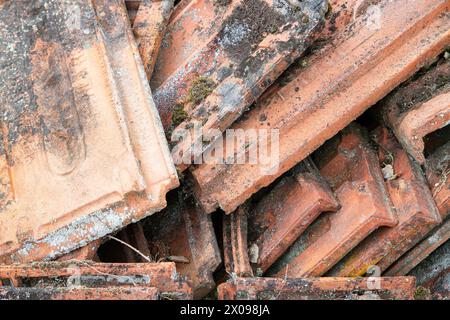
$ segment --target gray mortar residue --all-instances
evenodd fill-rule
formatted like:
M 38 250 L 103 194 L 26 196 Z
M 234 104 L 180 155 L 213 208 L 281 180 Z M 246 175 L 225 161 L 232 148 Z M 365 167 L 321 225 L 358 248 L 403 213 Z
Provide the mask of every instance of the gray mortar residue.
M 103 210 L 97 211 L 89 215 L 78 218 L 68 225 L 63 227 L 39 240 L 30 240 L 24 243 L 21 249 L 16 252 L 13 256 L 19 260 L 23 257 L 26 257 L 43 247 L 50 248 L 50 253 L 44 260 L 52 260 L 71 251 L 86 245 L 93 241 L 106 236 L 111 233 L 124 227 L 126 223 L 130 221 L 135 213 L 133 209 L 122 213 L 117 212 L 112 208 Z

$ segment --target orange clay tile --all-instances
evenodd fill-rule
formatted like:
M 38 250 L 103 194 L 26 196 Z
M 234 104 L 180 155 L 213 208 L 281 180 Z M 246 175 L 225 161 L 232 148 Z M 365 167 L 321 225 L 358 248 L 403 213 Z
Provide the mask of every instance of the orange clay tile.
M 437 149 L 427 160 L 425 167 L 426 171 L 426 175 L 435 201 L 442 217 L 445 218 L 450 212 L 450 141 Z
M 241 277 L 249 277 L 253 276 L 253 271 L 249 261 L 247 237 L 248 225 L 247 227 L 248 204 L 245 204 L 240 207 L 232 215 L 224 215 L 223 220 L 223 233 L 224 259 L 225 269 L 228 274 L 232 274 Z
M 101 245 L 103 243 L 103 239 L 99 239 L 94 241 L 87 245 L 81 248 L 75 250 L 69 253 L 58 258 L 57 261 L 81 260 L 99 261 L 97 254 L 98 249 Z
M 428 234 L 426 238 L 405 254 L 390 267 L 383 275 L 390 276 L 395 276 L 406 275 L 416 266 L 425 259 L 433 252 L 442 245 L 447 242 L 450 238 L 450 218 L 447 218 L 443 223 Z
M 250 256 L 251 262 L 256 264 L 264 273 L 289 247 L 302 233 L 322 212 L 336 211 L 340 208 L 338 202 L 325 180 L 321 176 L 312 160 L 307 158 L 293 169 L 290 174 L 282 179 L 269 194 L 264 197 L 249 214 L 248 219 L 250 252 L 256 251 L 256 257 Z
M 155 63 L 157 58 L 164 33 L 174 5 L 174 0 L 162 0 L 158 1 L 150 0 L 142 0 L 138 9 L 136 17 L 133 23 L 133 30 L 142 60 L 148 79 L 151 79 Z
M 151 85 L 154 90 L 154 97 L 166 131 L 170 131 L 171 127 L 190 130 L 194 123 L 202 124 L 205 134 L 213 134 L 214 128 L 223 131 L 234 122 L 285 69 L 306 49 L 317 34 L 316 32 L 323 24 L 323 17 L 328 9 L 326 0 L 292 1 L 264 0 L 233 0 L 227 1 L 193 0 L 182 4 L 175 11 L 170 21 L 157 62 Z M 185 153 L 191 150 L 191 142 L 186 139 L 180 139 L 174 152 Z M 175 120 L 175 110 L 181 106 L 189 116 L 182 122 Z M 204 80 L 202 89 L 198 90 L 196 84 L 199 79 Z M 193 90 L 198 93 L 192 95 Z
M 434 201 L 426 180 L 419 165 L 403 150 L 391 131 L 385 128 L 380 128 L 373 132 L 373 139 L 378 145 L 378 154 L 389 194 L 395 208 L 399 221 L 398 225 L 390 228 L 379 228 L 355 248 L 328 273 L 329 276 L 351 277 L 362 276 L 374 266 L 378 267 L 378 272 L 383 272 L 399 258 L 421 240 L 436 226 L 442 222 L 441 217 Z
M 2 119 L 0 134 L 0 176 L 2 180 L 0 187 L 0 261 L 6 262 L 17 261 L 22 262 L 43 259 L 53 259 L 89 243 L 164 208 L 166 191 L 178 185 L 177 174 L 172 162 L 163 131 L 128 22 L 124 5 L 119 0 L 83 2 L 73 0 L 64 2 L 42 1 L 33 8 L 22 1 L 0 3 L 0 36 L 10 49 L 4 55 L 10 63 L 1 65 L 0 74 L 0 115 Z M 79 21 L 66 13 L 72 12 L 79 13 Z
M 422 166 L 425 162 L 424 151 L 424 139 L 426 135 L 443 127 L 450 124 L 450 61 L 445 61 L 432 70 L 427 72 L 418 79 L 398 90 L 388 100 L 385 107 L 385 118 L 408 153 L 416 159 Z
M 426 162 L 426 173 L 431 189 L 434 198 L 441 215 L 442 219 L 445 219 L 443 223 L 428 234 L 426 238 L 405 254 L 384 273 L 388 275 L 405 275 L 426 258 L 440 246 L 450 239 L 450 220 L 449 216 L 450 212 L 450 182 L 448 176 L 448 169 L 450 166 L 450 142 L 442 146 L 429 156 Z
M 351 125 L 345 129 L 322 150 L 317 163 L 322 175 L 329 182 L 341 205 L 339 212 L 323 215 L 301 236 L 280 260 L 277 269 L 273 271 L 277 277 L 292 277 L 290 278 L 317 276 L 323 275 L 350 251 L 376 229 L 383 226 L 395 226 L 397 222 L 383 179 L 376 153 L 370 145 L 363 129 L 355 124 Z
M 67 285 L 61 287 L 80 286 L 86 287 L 107 288 L 113 286 L 118 286 L 126 288 L 135 287 L 154 287 L 158 289 L 162 296 L 170 297 L 173 299 L 187 299 L 192 298 L 192 291 L 189 285 L 177 274 L 174 263 L 137 263 L 139 264 L 127 263 L 123 264 L 68 261 L 66 262 L 40 262 L 25 264 L 0 265 L 0 278 L 5 286 L 7 282 L 13 283 L 15 287 L 36 286 L 46 286 L 53 281 L 57 281 Z
M 184 199 L 185 195 L 179 191 L 175 199 L 168 198 L 171 201 L 168 207 L 160 213 L 152 217 L 145 221 L 145 229 L 151 249 L 152 256 L 158 258 L 165 258 L 176 262 L 177 270 L 181 276 L 185 276 L 192 287 L 195 299 L 201 299 L 212 290 L 216 287 L 213 277 L 213 273 L 218 267 L 222 261 L 221 256 L 216 237 L 210 216 L 204 213 L 198 205 L 190 198 Z
M 450 241 L 447 241 L 438 248 L 428 257 L 413 269 L 409 274 L 412 276 L 416 277 L 417 284 L 421 286 L 432 287 L 436 285 L 439 286 L 440 278 L 448 278 L 448 273 L 450 270 Z M 447 286 L 447 292 L 450 291 L 450 287 Z
M 280 279 L 274 278 L 237 278 L 228 282 L 218 286 L 218 296 L 219 300 L 382 300 L 412 300 L 415 289 L 415 277 L 373 278 L 317 278 Z
M 160 297 L 158 288 L 138 287 L 129 287 L 131 288 L 113 287 L 101 288 L 82 288 L 84 287 L 64 288 L 51 287 L 43 288 L 26 288 L 4 287 L 0 287 L 0 300 L 83 300 L 159 300 Z
M 196 186 L 195 193 L 200 202 L 207 212 L 212 212 L 218 207 L 229 213 L 260 189 L 266 186 L 303 159 L 400 84 L 440 53 L 450 42 L 450 3 L 446 0 L 410 0 L 406 2 L 402 0 L 382 0 L 371 6 L 369 1 L 364 1 L 366 5 L 359 8 L 352 19 L 342 19 L 341 23 L 352 21 L 347 26 L 337 25 L 337 30 L 325 46 L 320 46 L 312 54 L 303 59 L 284 76 L 278 86 L 272 87 L 240 121 L 230 129 L 279 129 L 279 158 L 270 174 L 264 174 L 267 164 L 224 164 L 224 158 L 216 159 L 215 164 L 202 164 L 192 169 Z M 372 23 L 374 11 L 379 19 L 379 23 Z M 213 145 L 210 149 L 216 149 L 219 145 Z M 352 10 L 350 4 L 347 9 L 340 10 Z M 234 153 L 242 153 L 240 149 Z

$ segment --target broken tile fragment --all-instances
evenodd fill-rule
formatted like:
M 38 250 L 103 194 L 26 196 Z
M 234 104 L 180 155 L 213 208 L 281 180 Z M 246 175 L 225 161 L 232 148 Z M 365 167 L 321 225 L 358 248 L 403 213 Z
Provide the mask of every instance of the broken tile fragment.
M 398 222 L 385 187 L 376 152 L 370 144 L 365 130 L 353 123 L 325 146 L 320 151 L 316 162 L 323 177 L 327 180 L 339 201 L 341 208 L 338 212 L 323 215 L 301 235 L 293 245 L 268 273 L 281 278 L 287 277 L 292 278 L 321 276 L 336 264 L 352 249 L 378 228 L 384 226 L 394 227 Z
M 400 0 L 390 1 L 384 0 L 365 7 L 375 10 L 364 10 L 362 6 L 349 21 L 347 26 L 338 25 L 337 29 L 327 44 L 316 49 L 312 54 L 300 60 L 296 68 L 292 67 L 278 85 L 269 89 L 256 103 L 254 107 L 237 123 L 230 129 L 256 129 L 279 130 L 279 161 L 270 174 L 264 174 L 267 163 L 253 164 L 227 164 L 222 157 L 216 159 L 214 164 L 201 164 L 191 169 L 196 184 L 195 195 L 207 212 L 213 212 L 219 207 L 228 213 L 232 212 L 255 192 L 266 186 L 309 155 L 322 144 L 333 136 L 431 60 L 440 54 L 450 41 L 450 17 L 447 12 L 450 6 L 447 0 L 411 0 L 407 6 Z M 371 13 L 375 11 L 379 13 L 379 24 L 368 23 Z M 245 152 L 245 146 L 240 146 L 234 153 Z M 340 9 L 334 7 L 332 12 Z
M 0 36 L 5 46 L 1 59 L 9 62 L 0 64 L 0 111 L 3 142 L 0 153 L 1 198 L 0 203 L 0 262 L 23 262 L 44 259 L 49 260 L 57 258 L 164 208 L 166 192 L 179 184 L 161 125 L 129 25 L 123 2 L 116 0 L 97 0 L 92 2 L 44 0 L 31 6 L 25 1 L 1 2 L 0 7 Z M 79 14 L 79 20 L 73 18 L 75 13 Z
M 370 278 L 318 278 L 282 279 L 274 278 L 237 278 L 218 286 L 218 296 L 219 300 L 412 300 L 415 289 L 415 281 L 414 277 Z
M 392 132 L 385 128 L 379 128 L 372 133 L 372 138 L 378 146 L 378 154 L 381 168 L 385 168 L 389 166 L 393 168 L 391 175 L 384 177 L 389 195 L 400 223 L 395 226 L 387 228 L 380 228 L 374 232 L 354 249 L 326 275 L 331 276 L 350 277 L 363 276 L 367 271 L 378 272 L 379 276 L 393 263 L 422 239 L 435 227 L 442 222 L 441 218 L 426 180 L 419 165 L 404 151 Z
M 304 231 L 322 212 L 338 211 L 339 206 L 338 202 L 327 183 L 321 176 L 312 160 L 308 158 L 298 165 L 271 190 L 249 213 L 248 217 L 249 239 L 249 250 L 254 246 L 258 256 L 251 258 L 251 262 L 264 272 L 275 262 Z

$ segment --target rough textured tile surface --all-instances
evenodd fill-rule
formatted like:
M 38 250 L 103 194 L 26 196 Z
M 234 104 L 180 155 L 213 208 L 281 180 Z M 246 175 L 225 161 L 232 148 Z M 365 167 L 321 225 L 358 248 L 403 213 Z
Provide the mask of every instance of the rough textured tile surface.
M 448 178 L 450 165 L 450 143 L 446 143 L 435 151 L 434 153 L 427 158 L 426 165 L 426 173 L 432 193 L 442 218 L 444 222 L 427 235 L 427 237 L 404 255 L 384 273 L 387 275 L 405 275 L 427 257 L 440 246 L 450 239 L 450 220 L 448 216 L 450 213 L 450 179 Z
M 259 96 L 308 46 L 315 37 L 315 32 L 323 23 L 323 17 L 327 10 L 327 3 L 323 0 L 291 1 L 269 0 L 255 0 L 251 1 L 237 0 L 226 1 L 194 0 L 182 5 L 176 10 L 169 24 L 158 59 L 151 85 L 154 90 L 155 101 L 161 115 L 166 131 L 176 127 L 194 132 L 193 125 L 201 125 L 205 135 L 215 135 L 215 130 L 223 131 L 235 121 Z M 180 136 L 173 153 L 183 155 L 190 151 L 199 152 L 191 148 L 192 140 Z M 178 115 L 182 109 L 187 115 L 186 119 L 179 119 Z
M 406 300 L 413 299 L 413 295 L 415 290 L 415 277 L 374 278 L 314 278 L 292 279 L 258 278 L 238 278 L 222 284 L 218 288 L 218 298 L 222 300 L 334 300 L 378 300 L 382 299 L 391 300 Z
M 323 212 L 337 211 L 339 207 L 338 202 L 327 183 L 321 176 L 312 160 L 308 158 L 298 165 L 271 190 L 249 213 L 248 220 L 249 236 L 249 249 L 255 254 L 250 256 L 250 261 L 264 272 L 275 262 L 317 217 Z
M 87 245 L 81 248 L 75 250 L 58 258 L 57 261 L 81 260 L 99 261 L 98 260 L 97 251 L 103 242 L 103 239 L 99 239 L 94 241 Z
M 420 76 L 418 79 L 398 90 L 388 100 L 385 107 L 385 118 L 406 150 L 421 164 L 425 164 L 424 147 L 424 139 L 426 135 L 443 127 L 450 124 L 450 61 L 443 61 L 440 65 Z
M 225 269 L 228 274 L 234 274 L 240 277 L 248 277 L 253 276 L 253 271 L 249 261 L 247 236 L 248 228 L 247 217 L 249 208 L 247 203 L 239 207 L 232 215 L 224 215 L 223 220 L 223 233 L 224 259 Z
M 354 249 L 327 274 L 333 276 L 348 277 L 363 276 L 368 270 L 375 271 L 374 266 L 378 268 L 379 275 L 406 252 L 421 240 L 436 226 L 442 222 L 441 217 L 437 208 L 426 180 L 419 165 L 406 153 L 390 131 L 385 128 L 380 128 L 372 133 L 372 138 L 378 146 L 378 153 L 388 192 L 394 206 L 399 222 L 396 226 L 388 228 L 381 228 L 373 233 Z
M 277 277 L 306 277 L 323 275 L 350 251 L 376 229 L 383 226 L 395 226 L 398 221 L 392 208 L 392 204 L 387 193 L 376 152 L 369 143 L 366 133 L 363 129 L 355 124 L 352 124 L 321 149 L 316 162 L 322 175 L 328 182 L 338 198 L 341 208 L 338 212 L 323 215 L 306 231 L 277 263 L 273 271 Z
M 447 216 L 450 212 L 450 141 L 437 149 L 427 160 L 425 167 L 426 171 L 426 175 L 436 203 L 443 218 Z
M 445 0 L 421 1 L 423 0 L 393 1 L 383 0 L 375 3 L 375 12 L 379 12 L 379 23 L 371 23 L 373 10 L 366 10 L 372 5 L 360 7 L 347 27 L 337 30 L 330 39 L 328 44 L 317 49 L 305 60 L 300 60 L 300 67 L 294 68 L 283 79 L 282 84 L 269 90 L 240 121 L 230 128 L 235 129 L 279 129 L 279 161 L 271 174 L 263 174 L 266 163 L 258 165 L 252 164 L 223 164 L 225 159 L 217 159 L 216 164 L 202 164 L 192 169 L 194 178 L 197 185 L 196 195 L 207 212 L 212 212 L 218 207 L 229 213 L 260 189 L 266 186 L 306 157 L 322 144 L 329 139 L 440 53 L 450 41 L 450 27 L 449 2 Z M 237 149 L 235 153 L 243 152 Z M 340 21 L 345 23 L 346 19 Z
M 428 289 L 430 293 L 430 298 L 435 299 L 450 300 L 450 241 L 447 241 L 416 267 L 409 273 L 412 276 L 416 277 L 418 286 Z
M 118 287 L 96 288 L 26 288 L 0 287 L 0 300 L 94 300 L 119 300 L 159 300 L 159 290 L 156 288 L 136 287 L 128 288 Z
M 0 145 L 0 261 L 30 261 L 40 259 L 53 259 L 102 237 L 165 207 L 165 195 L 168 190 L 178 185 L 177 175 L 170 156 L 161 125 L 130 29 L 123 3 L 116 0 L 98 0 L 91 2 L 46 0 L 42 1 L 7 1 L 0 4 L 0 36 L 3 40 L 0 59 L 0 114 L 1 118 Z
M 164 0 L 160 1 L 144 0 L 140 5 L 137 12 L 135 20 L 133 22 L 133 30 L 138 45 L 139 51 L 148 79 L 150 80 L 152 76 L 154 68 L 166 27 L 168 21 L 173 10 L 174 0 Z
M 192 291 L 190 287 L 184 279 L 180 278 L 176 271 L 174 263 L 159 263 L 117 264 L 69 261 L 67 262 L 43 262 L 27 264 L 0 265 L 0 278 L 5 286 L 6 280 L 10 282 L 16 287 L 46 287 L 59 283 L 64 287 L 72 285 L 80 285 L 89 288 L 107 288 L 111 286 L 120 286 L 126 288 L 132 288 L 137 286 L 146 287 L 153 287 L 158 289 L 163 297 L 175 299 L 192 299 Z

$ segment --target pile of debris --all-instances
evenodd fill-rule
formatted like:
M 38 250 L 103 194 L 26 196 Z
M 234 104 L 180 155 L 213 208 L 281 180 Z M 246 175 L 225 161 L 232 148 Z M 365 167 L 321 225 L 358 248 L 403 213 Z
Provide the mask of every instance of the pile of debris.
M 0 1 L 0 239 L 0 299 L 450 299 L 450 64 L 450 2 L 446 0 L 150 0 L 134 1 L 112 0 L 32 0 L 24 1 Z

